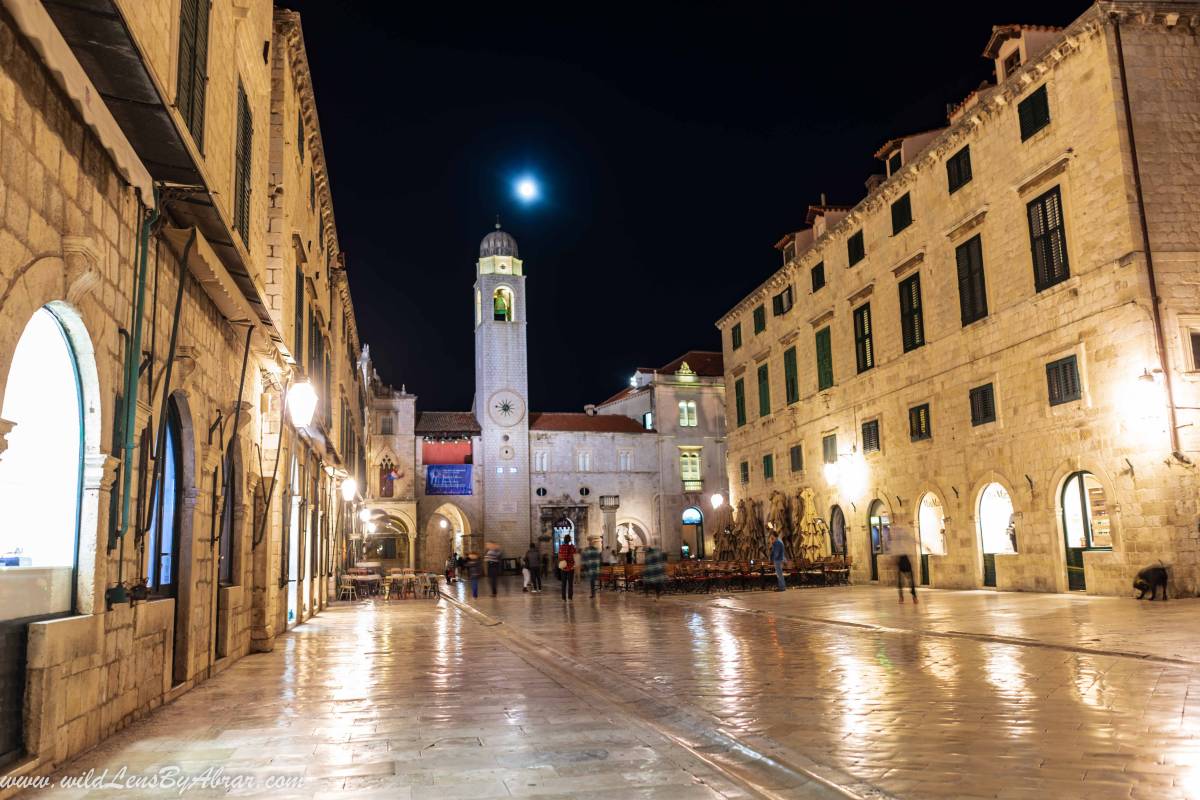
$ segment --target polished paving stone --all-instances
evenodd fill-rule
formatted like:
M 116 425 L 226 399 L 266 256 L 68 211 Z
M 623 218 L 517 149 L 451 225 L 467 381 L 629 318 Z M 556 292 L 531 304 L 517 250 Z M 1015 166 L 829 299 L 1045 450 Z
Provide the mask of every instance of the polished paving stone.
M 593 697 L 535 667 L 497 632 L 441 599 L 339 605 L 282 637 L 273 653 L 250 656 L 64 767 L 52 778 L 85 775 L 123 785 L 130 778 L 214 777 L 219 769 L 221 783 L 191 784 L 184 797 L 262 796 L 315 798 L 368 797 L 443 800 L 513 797 L 570 798 L 742 798 L 748 793 L 671 740 L 616 712 L 604 697 Z M 178 787 L 161 784 L 130 789 L 86 786 L 28 792 L 22 797 L 155 798 L 179 795 Z M 268 788 L 267 781 L 292 780 L 282 788 Z
M 921 604 L 898 604 L 894 588 L 860 587 L 654 598 L 608 592 L 589 600 L 586 591 L 564 603 L 551 579 L 542 595 L 526 595 L 517 589 L 467 602 L 531 647 L 555 652 L 593 681 L 601 675 L 704 715 L 756 751 L 828 766 L 892 796 L 918 798 L 1200 798 L 1200 600 L 1140 603 L 1131 599 L 1016 593 L 921 591 Z

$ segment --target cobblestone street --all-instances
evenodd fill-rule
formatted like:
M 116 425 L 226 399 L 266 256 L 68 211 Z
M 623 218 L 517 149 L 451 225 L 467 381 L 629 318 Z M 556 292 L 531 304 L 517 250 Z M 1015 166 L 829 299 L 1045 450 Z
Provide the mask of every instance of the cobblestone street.
M 461 585 L 449 587 L 454 600 L 370 602 L 338 606 L 282 638 L 275 653 L 250 657 L 68 765 L 59 774 L 155 775 L 166 766 L 197 776 L 214 767 L 245 782 L 228 793 L 295 797 L 487 798 L 512 796 L 646 798 L 724 797 L 1185 798 L 1200 796 L 1200 706 L 1190 690 L 1197 677 L 1197 601 L 1141 604 L 1119 599 L 978 592 L 923 592 L 921 605 L 897 604 L 892 591 L 870 587 L 653 599 L 609 592 L 564 603 L 549 580 L 545 595 L 528 595 L 507 584 L 499 597 L 463 602 Z M 81 787 L 27 793 L 29 797 L 162 797 L 164 789 L 121 790 Z M 301 785 L 266 791 L 268 776 L 302 778 Z M 198 786 L 188 796 L 225 796 L 229 786 Z

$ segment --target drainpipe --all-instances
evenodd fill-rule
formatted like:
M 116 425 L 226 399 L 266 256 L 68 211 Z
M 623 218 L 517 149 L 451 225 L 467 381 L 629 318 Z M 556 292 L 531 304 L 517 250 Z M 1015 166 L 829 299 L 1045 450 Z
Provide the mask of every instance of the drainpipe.
M 1173 455 L 1183 463 L 1192 463 L 1181 451 L 1178 429 L 1171 371 L 1168 365 L 1163 326 L 1144 200 L 1123 48 L 1119 15 L 1114 12 L 1108 16 L 1113 25 L 1126 128 L 1130 149 L 1134 187 L 1138 211 L 1150 293 L 1152 319 L 1154 326 L 1156 352 L 1162 369 L 1167 397 L 1170 440 Z
M 155 207 L 143 222 L 139 239 L 138 272 L 134 291 L 135 305 L 132 340 L 127 350 L 124 368 L 124 406 L 125 418 L 124 429 L 125 439 L 122 471 L 121 516 L 117 538 L 123 539 L 129 524 L 133 453 L 135 446 L 136 403 L 137 397 L 145 298 L 148 246 L 150 231 L 159 218 L 157 187 L 155 193 Z M 110 540 L 109 547 L 110 552 L 115 543 Z

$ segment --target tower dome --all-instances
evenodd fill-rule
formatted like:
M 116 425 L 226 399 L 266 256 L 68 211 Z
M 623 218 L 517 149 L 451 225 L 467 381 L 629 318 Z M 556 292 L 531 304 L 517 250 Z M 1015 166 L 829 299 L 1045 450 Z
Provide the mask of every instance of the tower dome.
M 519 257 L 517 243 L 512 235 L 500 229 L 498 221 L 494 231 L 488 233 L 483 239 L 480 245 L 480 257 L 484 258 L 492 256 L 504 256 Z

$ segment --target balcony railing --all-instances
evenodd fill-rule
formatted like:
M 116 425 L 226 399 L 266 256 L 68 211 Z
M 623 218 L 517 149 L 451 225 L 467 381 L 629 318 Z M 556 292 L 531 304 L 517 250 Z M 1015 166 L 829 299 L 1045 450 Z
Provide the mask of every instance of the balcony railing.
M 684 492 L 698 492 L 702 491 L 703 487 L 701 480 L 683 480 L 682 483 Z

